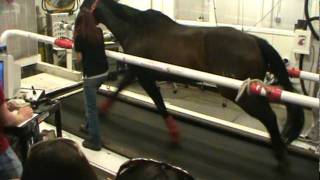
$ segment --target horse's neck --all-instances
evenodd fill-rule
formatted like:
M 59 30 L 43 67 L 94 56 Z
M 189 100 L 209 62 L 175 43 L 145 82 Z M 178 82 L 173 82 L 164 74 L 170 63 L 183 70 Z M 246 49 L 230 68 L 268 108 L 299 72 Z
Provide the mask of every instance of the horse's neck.
M 130 32 L 134 31 L 134 29 L 136 29 L 135 25 L 133 22 L 136 15 L 141 12 L 141 11 L 118 3 L 113 0 L 103 0 L 101 5 L 100 6 L 101 13 L 99 14 L 103 16 L 101 21 L 115 36 L 120 43 L 121 45 L 125 41 Z
M 132 32 L 135 32 L 135 36 L 138 36 L 140 33 L 145 31 L 154 32 L 158 31 L 159 28 L 155 28 L 161 25 L 168 27 L 172 25 L 176 25 L 176 23 L 169 18 L 162 14 L 157 11 L 149 10 L 144 12 L 122 4 L 118 3 L 113 0 L 103 0 L 102 3 L 103 24 L 105 24 L 108 28 L 115 36 L 122 46 L 126 45 L 124 43 L 129 37 Z
M 146 11 L 141 11 L 139 10 L 123 4 L 115 2 L 114 0 L 107 0 L 103 1 L 105 5 L 109 7 L 110 11 L 112 11 L 115 16 L 131 25 L 131 29 L 139 30 L 141 27 L 145 27 L 145 28 L 150 25 L 153 27 L 156 25 L 163 25 L 167 26 L 172 25 L 176 25 L 176 23 L 171 19 L 167 16 L 158 11 L 157 11 L 150 9 Z
M 111 7 L 110 4 L 106 3 L 108 0 L 106 1 L 102 1 L 103 3 L 102 5 L 101 3 L 97 9 L 99 11 L 98 15 L 101 22 L 102 23 L 111 31 L 120 43 L 124 41 L 125 41 L 127 35 L 131 28 L 131 25 L 118 16 L 112 11 L 110 7 Z M 114 0 L 110 0 L 112 1 Z
M 134 17 L 135 16 L 141 12 L 140 10 L 133 8 L 123 4 L 118 3 L 113 0 L 103 0 L 105 1 L 101 1 L 113 12 L 113 14 L 124 21 L 128 22 L 128 24 L 130 20 L 131 22 Z

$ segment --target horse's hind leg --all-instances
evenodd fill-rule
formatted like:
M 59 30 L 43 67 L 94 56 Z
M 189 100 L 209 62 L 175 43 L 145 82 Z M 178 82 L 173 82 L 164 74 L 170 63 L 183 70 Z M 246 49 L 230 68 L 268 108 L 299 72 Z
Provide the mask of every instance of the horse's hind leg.
M 265 126 L 271 138 L 271 140 L 272 146 L 276 154 L 275 154 L 277 159 L 279 160 L 283 158 L 284 158 L 284 154 L 286 149 L 285 145 L 281 137 L 279 130 L 275 113 L 273 111 L 270 106 L 268 102 L 265 97 L 251 96 L 244 96 L 239 102 L 240 107 L 247 112 L 247 113 L 256 118 Z
M 266 98 L 265 97 L 255 96 L 250 96 L 245 94 L 238 102 L 236 102 L 242 109 L 250 115 L 258 119 L 266 128 L 271 138 L 272 147 L 275 153 L 276 158 L 279 160 L 283 159 L 286 149 L 285 145 L 281 137 L 278 126 L 275 113 L 273 111 Z M 230 99 L 231 97 L 233 101 L 235 97 L 237 92 L 228 90 L 223 92 L 222 95 Z
M 114 101 L 121 91 L 129 85 L 130 85 L 133 80 L 134 80 L 135 76 L 131 71 L 128 71 L 125 75 L 124 77 L 118 85 L 116 92 L 112 93 L 110 97 L 102 102 L 99 107 L 99 112 L 100 114 L 104 114 L 107 113 Z
M 169 114 L 164 103 L 161 93 L 155 82 L 155 80 L 149 77 L 146 76 L 148 75 L 143 75 L 143 77 L 138 77 L 139 81 L 140 84 L 147 93 L 151 98 L 155 104 L 160 114 L 161 114 L 165 121 L 165 123 L 169 131 L 171 138 L 174 143 L 178 143 L 180 139 L 180 135 L 179 132 L 178 127 L 174 118 L 171 116 Z

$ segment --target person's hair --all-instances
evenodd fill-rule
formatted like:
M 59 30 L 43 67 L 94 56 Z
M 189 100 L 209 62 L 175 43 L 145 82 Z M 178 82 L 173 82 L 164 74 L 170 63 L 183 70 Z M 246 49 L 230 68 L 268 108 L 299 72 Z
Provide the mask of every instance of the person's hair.
M 30 150 L 26 161 L 24 165 L 24 169 L 23 174 L 21 180 L 68 180 L 72 179 L 79 180 L 97 180 L 97 177 L 95 173 L 85 156 L 81 151 L 78 146 L 74 141 L 67 139 L 60 138 L 52 140 L 43 141 L 34 145 Z
M 75 41 L 77 37 L 80 37 L 91 44 L 96 44 L 100 41 L 101 37 L 101 31 L 100 33 L 96 26 L 96 22 L 95 18 L 93 14 L 89 9 L 85 8 L 81 8 L 79 13 L 75 21 L 74 32 L 73 37 Z
M 151 159 L 143 159 L 139 158 L 137 159 L 133 159 L 128 161 L 121 166 L 118 172 L 115 180 L 194 180 L 194 178 L 186 171 L 178 167 L 170 165 L 170 164 L 153 160 Z

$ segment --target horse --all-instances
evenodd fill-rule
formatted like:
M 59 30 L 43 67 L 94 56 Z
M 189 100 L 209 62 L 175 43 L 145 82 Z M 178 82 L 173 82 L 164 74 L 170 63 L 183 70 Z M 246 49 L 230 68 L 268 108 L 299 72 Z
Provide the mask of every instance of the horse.
M 195 27 L 182 25 L 177 23 L 162 13 L 151 9 L 143 11 L 121 4 L 113 0 L 85 0 L 80 8 L 86 8 L 91 9 L 98 23 L 104 24 L 113 34 L 123 48 L 124 53 L 175 65 L 241 80 L 250 78 L 263 80 L 267 71 L 271 71 L 278 80 L 280 85 L 286 90 L 291 92 L 295 91 L 291 83 L 285 66 L 278 52 L 266 41 L 260 38 L 230 27 Z M 240 101 L 234 102 L 238 91 L 231 89 L 218 86 L 218 92 L 224 97 L 232 101 L 242 108 L 245 112 L 257 119 L 264 125 L 271 138 L 271 143 L 275 156 L 279 160 L 283 159 L 286 152 L 286 146 L 294 140 L 298 138 L 304 124 L 304 112 L 301 106 L 288 103 L 284 103 L 287 109 L 287 120 L 281 133 L 277 124 L 277 118 L 266 97 L 245 95 L 241 97 Z M 104 105 L 103 110 L 107 111 L 121 90 L 127 87 L 136 77 L 141 86 L 151 98 L 164 119 L 174 143 L 179 141 L 179 130 L 173 117 L 168 113 L 160 91 L 157 87 L 156 81 L 161 80 L 175 81 L 186 83 L 194 83 L 194 80 L 159 72 L 132 65 L 129 65 L 129 70 L 118 85 L 117 90 Z

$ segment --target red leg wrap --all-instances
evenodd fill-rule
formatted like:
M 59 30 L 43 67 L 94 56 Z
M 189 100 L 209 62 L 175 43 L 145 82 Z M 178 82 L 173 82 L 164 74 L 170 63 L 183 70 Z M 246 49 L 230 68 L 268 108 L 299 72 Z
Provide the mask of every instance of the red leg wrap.
M 180 141 L 180 134 L 178 126 L 175 119 L 171 116 L 168 116 L 165 120 L 166 125 L 169 131 L 170 137 L 171 135 L 171 141 L 172 139 L 173 143 L 178 144 Z
M 100 113 L 105 113 L 106 114 L 109 110 L 112 104 L 112 100 L 108 99 L 104 100 L 99 106 L 99 109 Z

